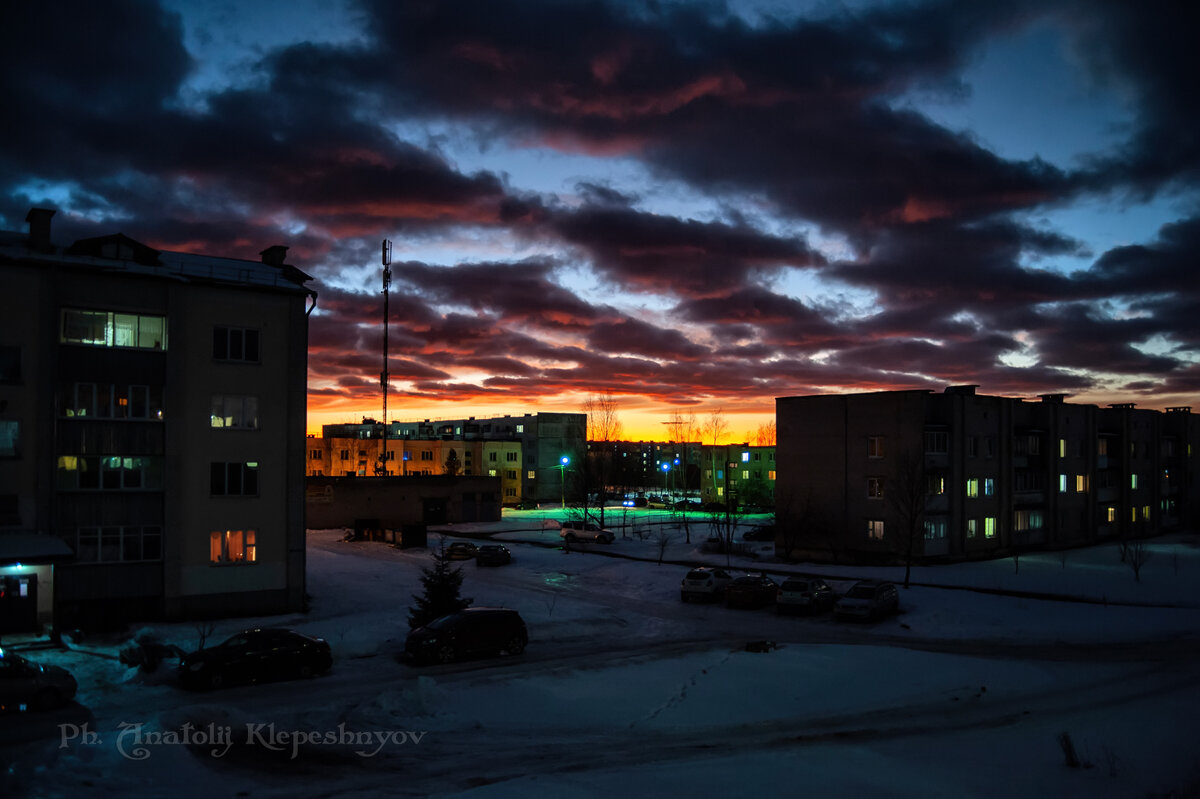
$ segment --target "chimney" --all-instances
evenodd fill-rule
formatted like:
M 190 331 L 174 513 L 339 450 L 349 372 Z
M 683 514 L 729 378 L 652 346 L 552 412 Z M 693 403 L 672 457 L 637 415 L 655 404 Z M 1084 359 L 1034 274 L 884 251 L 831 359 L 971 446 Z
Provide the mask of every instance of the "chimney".
M 50 252 L 53 248 L 50 240 L 51 220 L 56 213 L 55 209 L 35 208 L 30 209 L 25 220 L 29 225 L 29 237 L 28 244 L 31 249 L 43 252 Z
M 273 245 L 262 251 L 260 255 L 262 259 L 262 263 L 278 267 L 284 264 L 288 247 L 281 245 Z

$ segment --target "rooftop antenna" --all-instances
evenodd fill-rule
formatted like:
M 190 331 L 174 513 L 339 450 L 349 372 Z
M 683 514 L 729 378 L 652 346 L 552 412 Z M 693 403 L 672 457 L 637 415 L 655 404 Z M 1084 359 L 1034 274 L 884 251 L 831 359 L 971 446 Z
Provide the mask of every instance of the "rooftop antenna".
M 388 387 L 388 349 L 389 327 L 389 293 L 391 278 L 392 244 L 390 240 L 384 239 L 382 243 L 382 284 L 384 325 L 383 330 L 383 367 L 380 378 L 383 398 L 383 435 L 381 459 L 376 469 L 377 475 L 388 475 L 387 467 L 388 453 L 387 445 L 388 439 L 388 414 L 387 409 Z

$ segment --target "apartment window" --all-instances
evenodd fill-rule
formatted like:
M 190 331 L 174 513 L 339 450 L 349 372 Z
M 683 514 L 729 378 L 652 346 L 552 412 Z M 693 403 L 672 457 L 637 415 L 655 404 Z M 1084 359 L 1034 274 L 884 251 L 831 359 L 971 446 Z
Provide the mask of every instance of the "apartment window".
M 870 540 L 883 540 L 884 534 L 884 522 L 881 520 L 867 520 L 867 535 Z
M 972 518 L 967 519 L 966 538 L 975 538 L 978 534 L 978 519 Z
M 517 479 L 518 475 L 517 470 L 505 470 L 505 477 L 508 479 L 513 480 Z
M 926 519 L 924 523 L 924 539 L 931 540 L 945 539 L 947 536 L 947 520 L 943 517 Z
M 422 450 L 420 454 L 420 461 L 433 461 L 433 454 L 432 450 Z
M 744 470 L 741 472 L 741 476 L 743 480 L 747 480 L 750 479 L 750 471 L 748 470 Z
M 58 457 L 56 463 L 56 487 L 62 490 L 160 490 L 162 486 L 162 458 L 154 456 L 86 456 L 64 455 Z
M 970 436 L 967 441 L 967 453 L 969 457 L 978 457 L 979 451 L 979 440 L 977 436 Z
M 210 466 L 211 482 L 211 495 L 216 496 L 254 496 L 258 494 L 259 476 L 259 466 L 257 462 L 212 462 Z
M 983 492 L 985 496 L 994 496 L 995 492 L 995 482 L 994 478 L 983 478 Z
M 323 450 L 310 450 L 310 460 L 323 460 Z
M 226 530 L 210 532 L 210 564 L 247 564 L 256 562 L 257 558 L 256 545 L 256 532 L 252 530 Z
M 341 460 L 350 460 L 350 450 L 346 449 L 342 449 L 339 454 Z
M 0 458 L 14 458 L 19 456 L 20 430 L 20 423 L 15 420 L 0 420 Z
M 1084 474 L 1077 474 L 1075 477 L 1075 489 L 1077 493 L 1086 493 L 1088 490 L 1088 476 Z
M 867 454 L 868 458 L 882 458 L 884 455 L 884 441 L 882 436 L 868 436 L 867 441 Z
M 519 453 L 514 451 L 510 451 L 505 453 L 507 462 L 519 462 Z
M 1066 493 L 1068 484 L 1067 475 L 1061 472 L 1058 476 L 1058 489 L 1059 493 Z
M 972 498 L 979 497 L 979 480 L 976 478 L 969 478 L 966 482 L 966 496 Z
M 1067 440 L 1064 438 L 1060 438 L 1058 441 L 1059 457 L 1062 458 L 1066 457 L 1067 445 Z
M 488 452 L 488 461 L 493 463 L 498 461 L 498 453 L 494 451 Z
M 1114 506 L 1106 506 L 1106 521 L 1109 523 L 1115 523 L 1117 520 L 1117 508 Z
M 520 434 L 524 433 L 524 425 L 522 424 L 517 424 L 515 428 L 515 431 Z
M 516 488 L 510 487 L 505 489 L 505 496 L 509 498 L 516 498 L 517 494 Z
M 496 469 L 489 469 L 488 472 L 488 476 L 491 477 L 496 477 L 498 473 Z
M 984 457 L 991 458 L 995 456 L 995 446 L 996 442 L 994 437 L 989 436 L 984 438 Z
M 218 326 L 214 326 L 213 331 L 213 356 L 215 360 L 256 363 L 260 361 L 259 333 L 258 329 Z
M 536 472 L 533 470 L 529 470 L 526 475 L 527 479 L 532 480 L 536 478 Z
M 990 539 L 995 537 L 996 533 L 996 517 L 984 517 L 984 530 L 985 538 Z
M 75 562 L 120 562 L 160 560 L 162 556 L 161 526 L 105 526 L 101 527 L 80 527 L 75 532 Z
M 1036 434 L 1017 435 L 1014 439 L 1014 453 L 1020 455 L 1040 455 L 1040 437 Z
M 1143 505 L 1141 511 L 1143 520 L 1150 520 L 1150 513 L 1151 509 L 1149 505 Z
M 223 429 L 245 429 L 249 430 L 258 429 L 257 400 L 256 396 L 234 395 L 212 395 L 211 427 Z
M 867 477 L 867 497 L 870 499 L 883 499 L 883 493 L 884 477 Z
M 1096 454 L 1100 456 L 1106 456 L 1108 453 L 1108 440 L 1105 438 L 1097 438 Z
M 150 350 L 167 350 L 166 317 L 74 309 L 63 309 L 61 319 L 60 343 L 102 347 Z
M 943 431 L 926 431 L 924 435 L 925 445 L 925 451 L 928 453 L 947 453 L 949 450 L 949 437 L 947 432 Z
M 79 382 L 65 386 L 61 392 L 61 415 L 68 418 L 129 419 L 144 419 L 161 420 L 163 416 L 161 388 L 144 385 L 129 385 L 102 383 Z
M 1044 513 L 1040 510 L 1017 510 L 1014 514 L 1014 529 L 1018 531 L 1038 530 L 1043 528 L 1044 524 Z
M 776 470 L 768 470 L 768 480 L 772 481 L 776 481 Z
M 936 474 L 929 474 L 926 479 L 927 487 L 927 493 L 931 495 L 941 495 L 945 493 L 945 479 L 944 475 Z
M 750 452 L 741 452 L 741 462 L 750 462 Z
M 22 378 L 21 369 L 21 347 L 12 345 L 2 345 L 0 349 L 0 384 L 19 384 Z

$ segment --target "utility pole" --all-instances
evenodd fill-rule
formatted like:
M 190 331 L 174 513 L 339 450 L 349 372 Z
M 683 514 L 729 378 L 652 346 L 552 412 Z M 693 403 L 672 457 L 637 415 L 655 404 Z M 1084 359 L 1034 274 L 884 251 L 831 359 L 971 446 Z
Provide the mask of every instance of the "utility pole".
M 392 247 L 390 240 L 384 239 L 382 243 L 382 283 L 383 305 L 383 368 L 380 377 L 383 400 L 383 434 L 381 458 L 376 471 L 377 475 L 388 475 L 387 463 L 388 457 L 388 413 L 387 409 L 388 389 L 388 350 L 389 328 L 389 296 L 390 292 Z

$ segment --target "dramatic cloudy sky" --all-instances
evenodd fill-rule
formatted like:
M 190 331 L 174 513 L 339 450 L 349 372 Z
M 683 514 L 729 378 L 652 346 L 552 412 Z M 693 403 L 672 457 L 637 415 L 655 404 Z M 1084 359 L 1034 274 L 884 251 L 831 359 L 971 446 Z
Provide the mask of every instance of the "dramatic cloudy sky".
M 389 415 L 395 419 L 579 408 L 588 394 L 612 392 L 633 437 L 661 437 L 669 414 L 723 410 L 736 437 L 771 417 L 776 396 L 971 383 L 995 395 L 1066 393 L 1083 402 L 1133 401 L 1143 408 L 1195 403 L 1200 386 L 1200 190 L 1200 96 L 1194 76 L 1198 3 L 1157 2 L 645 2 L 320 0 L 196 1 L 8 3 L 0 30 L 0 224 L 19 231 L 29 206 L 53 206 L 59 242 L 119 231 L 157 247 L 251 258 L 269 244 L 288 244 L 290 261 L 314 276 L 320 299 L 311 324 L 309 426 L 380 414 L 381 322 L 380 241 L 394 242 Z

